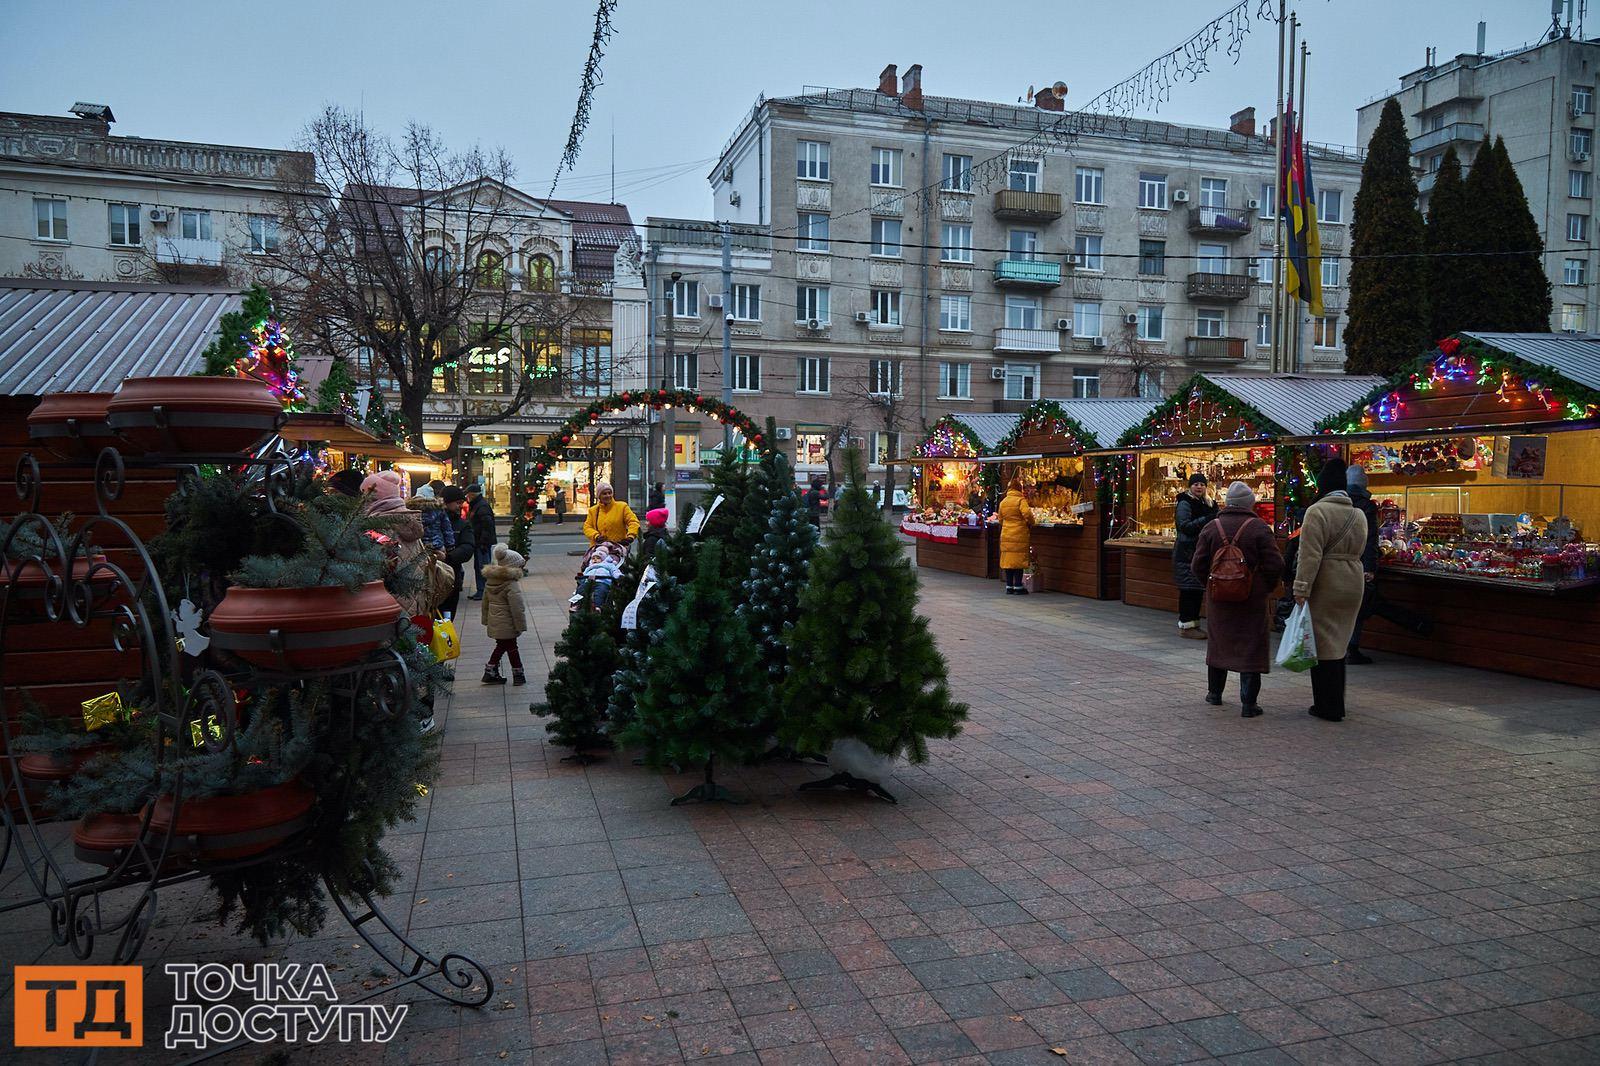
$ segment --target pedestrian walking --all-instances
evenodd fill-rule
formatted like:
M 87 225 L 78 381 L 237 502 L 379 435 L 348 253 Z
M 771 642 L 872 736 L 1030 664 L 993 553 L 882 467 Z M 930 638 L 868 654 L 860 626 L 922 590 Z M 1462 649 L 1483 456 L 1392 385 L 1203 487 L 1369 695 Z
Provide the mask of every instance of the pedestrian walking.
M 407 502 L 407 506 L 421 514 L 424 544 L 431 550 L 442 555 L 455 545 L 453 525 L 446 514 L 443 501 L 437 497 L 437 489 L 430 483 L 424 483 Z
M 476 583 L 475 591 L 469 598 L 473 600 L 482 600 L 485 590 L 484 568 L 491 562 L 493 548 L 497 540 L 496 518 L 491 504 L 484 495 L 480 483 L 474 482 L 466 488 L 467 511 L 466 516 L 473 528 L 475 545 L 474 568 Z
M 440 611 L 447 618 L 454 619 L 458 611 L 464 580 L 465 565 L 476 558 L 476 543 L 472 524 L 464 517 L 465 493 L 459 486 L 449 485 L 436 490 L 444 505 L 444 512 L 451 525 L 456 546 L 447 550 L 444 557 L 453 572 L 453 587 L 440 605 Z
M 647 501 L 647 511 L 665 508 L 666 504 L 664 485 L 660 482 L 655 482 L 650 490 Z
M 1218 507 L 1207 498 L 1208 481 L 1204 474 L 1196 473 L 1190 476 L 1186 491 L 1179 496 L 1175 506 L 1175 538 L 1173 554 L 1173 568 L 1174 580 L 1179 592 L 1178 628 L 1180 636 L 1190 639 L 1207 639 L 1207 631 L 1198 625 L 1204 598 L 1204 584 L 1192 571 L 1192 562 L 1199 533 L 1217 516 Z
M 1330 457 L 1317 472 L 1318 500 L 1307 510 L 1301 531 L 1294 595 L 1297 604 L 1308 602 L 1318 662 L 1310 669 L 1314 702 L 1308 713 L 1331 722 L 1345 718 L 1345 655 L 1362 602 L 1365 582 L 1361 559 L 1367 536 L 1367 517 L 1355 507 L 1346 489 L 1346 466 L 1342 460 Z
M 808 490 L 803 494 L 802 501 L 805 508 L 807 518 L 814 527 L 821 529 L 822 515 L 826 500 L 823 477 L 818 476 L 812 478 Z
M 1031 530 L 1036 520 L 1024 494 L 1021 480 L 1013 479 L 1009 484 L 1005 497 L 1001 500 L 997 513 L 1000 519 L 999 562 L 1005 582 L 1006 595 L 1027 595 L 1028 591 L 1023 582 L 1023 571 L 1029 566 Z
M 616 543 L 624 546 L 630 545 L 639 533 L 639 520 L 627 503 L 616 499 L 613 486 L 607 482 L 600 482 L 596 487 L 596 504 L 590 507 L 584 525 L 584 532 L 591 546 L 604 542 Z
M 526 561 L 523 556 L 504 545 L 495 545 L 491 562 L 483 571 L 488 584 L 483 600 L 481 619 L 488 636 L 496 642 L 485 669 L 482 684 L 504 684 L 506 679 L 501 673 L 499 664 L 502 656 L 508 657 L 512 670 L 512 685 L 523 686 L 526 680 L 516 639 L 528 628 L 525 605 L 520 586 Z
M 1426 617 L 1387 600 L 1382 596 L 1377 583 L 1379 525 L 1378 508 L 1369 491 L 1366 471 L 1358 465 L 1349 465 L 1346 472 L 1347 490 L 1353 503 L 1367 518 L 1367 536 L 1361 559 L 1365 582 L 1362 602 L 1351 636 L 1346 657 L 1346 664 L 1367 665 L 1375 661 L 1361 651 L 1360 643 L 1365 620 L 1376 615 L 1419 635 L 1426 635 L 1432 628 L 1431 621 Z
M 1268 600 L 1278 583 L 1284 564 L 1272 528 L 1255 514 L 1256 496 L 1248 484 L 1238 480 L 1229 485 L 1218 517 L 1200 530 L 1191 565 L 1195 576 L 1214 592 L 1223 580 L 1238 581 L 1240 565 L 1248 572 L 1243 581 L 1249 589 L 1211 595 L 1207 599 L 1208 632 L 1206 703 L 1220 707 L 1229 671 L 1240 674 L 1241 717 L 1257 717 L 1263 713 L 1259 703 L 1262 675 L 1271 671 Z
M 669 513 L 665 507 L 650 509 L 646 514 L 646 527 L 641 539 L 641 550 L 646 560 L 652 559 L 656 549 L 666 538 Z
M 557 524 L 564 524 L 564 517 L 569 509 L 569 505 L 565 488 L 558 486 L 553 497 L 553 508 L 555 512 Z

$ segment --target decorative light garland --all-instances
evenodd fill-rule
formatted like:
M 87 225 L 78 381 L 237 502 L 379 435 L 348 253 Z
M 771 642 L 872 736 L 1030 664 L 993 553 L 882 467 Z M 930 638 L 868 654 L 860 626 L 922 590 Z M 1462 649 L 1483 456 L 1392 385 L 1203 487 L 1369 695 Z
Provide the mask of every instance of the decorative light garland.
M 258 322 L 239 339 L 249 347 L 249 353 L 235 362 L 234 369 L 238 376 L 252 378 L 265 384 L 280 401 L 286 410 L 294 412 L 305 410 L 307 405 L 291 340 L 279 320 L 269 317 Z
M 974 431 L 954 416 L 947 415 L 934 424 L 928 435 L 914 447 L 914 456 L 921 458 L 975 458 L 984 454 L 982 443 Z
M 1282 435 L 1287 432 L 1251 406 L 1200 375 L 1196 375 L 1160 404 L 1141 422 L 1124 433 L 1117 443 L 1121 445 L 1143 446 L 1202 441 L 1246 440 Z

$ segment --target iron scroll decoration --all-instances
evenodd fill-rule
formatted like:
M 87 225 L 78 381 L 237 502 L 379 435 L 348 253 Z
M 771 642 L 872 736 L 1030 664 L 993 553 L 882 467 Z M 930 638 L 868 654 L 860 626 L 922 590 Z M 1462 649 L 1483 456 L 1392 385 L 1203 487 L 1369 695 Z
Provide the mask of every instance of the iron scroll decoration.
M 22 509 L 0 540 L 0 563 L 6 579 L 0 587 L 0 873 L 17 863 L 24 896 L 0 905 L 0 916 L 37 905 L 47 908 L 52 943 L 88 960 L 102 939 L 115 942 L 110 960 L 121 965 L 137 959 L 155 921 L 163 890 L 216 874 L 309 853 L 314 812 L 347 809 L 349 779 L 338 780 L 330 795 L 322 795 L 302 830 L 246 858 L 198 862 L 195 841 L 177 834 L 185 790 L 181 770 L 173 770 L 167 790 L 174 811 L 162 827 L 151 827 L 156 804 L 145 804 L 124 843 L 86 875 L 66 867 L 43 827 L 38 781 L 24 776 L 12 679 L 4 675 L 8 652 L 28 646 L 15 627 L 105 625 L 112 650 L 138 661 L 141 712 L 153 722 L 155 764 L 185 738 L 206 751 L 223 751 L 234 743 L 235 683 L 243 676 L 236 661 L 209 651 L 198 657 L 178 652 L 171 605 L 152 554 L 134 529 L 113 511 L 125 490 L 129 468 L 172 473 L 179 493 L 196 485 L 202 465 L 229 468 L 276 513 L 293 482 L 295 457 L 279 440 L 249 454 L 126 457 L 108 446 L 92 461 L 52 463 L 50 469 L 77 470 L 91 475 L 96 511 L 65 530 L 39 512 L 44 483 L 40 462 L 29 452 L 20 457 L 14 481 Z M 338 888 L 324 870 L 321 883 L 341 916 L 399 976 L 362 1000 L 415 983 L 456 1006 L 482 1006 L 493 995 L 494 981 L 482 965 L 459 953 L 430 954 L 387 917 L 371 893 L 351 887 Z M 326 728 L 353 733 L 361 716 L 409 714 L 415 689 L 402 655 L 386 646 L 347 666 L 311 671 L 252 670 L 248 676 L 260 684 L 325 683 L 334 700 Z M 217 1045 L 203 1057 L 230 1049 Z

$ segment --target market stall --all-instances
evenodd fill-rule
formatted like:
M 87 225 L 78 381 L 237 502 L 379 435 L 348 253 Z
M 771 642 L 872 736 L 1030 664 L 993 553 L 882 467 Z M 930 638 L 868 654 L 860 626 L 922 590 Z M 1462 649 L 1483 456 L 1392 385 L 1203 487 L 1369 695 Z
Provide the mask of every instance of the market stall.
M 911 457 L 896 464 L 909 468 L 911 507 L 900 523 L 901 531 L 916 540 L 917 566 L 989 578 L 998 577 L 997 541 L 990 534 L 985 519 L 993 504 L 982 481 L 980 459 L 998 440 L 993 437 L 987 443 L 977 430 L 955 415 L 947 415 L 934 424 L 927 437 L 917 444 Z M 1014 422 L 1016 416 L 979 416 L 990 421 L 998 417 Z
M 1259 499 L 1258 513 L 1284 536 L 1293 530 L 1312 493 L 1300 460 L 1278 445 L 1283 438 L 1308 435 L 1319 420 L 1344 409 L 1382 383 L 1376 376 L 1243 375 L 1197 374 L 1120 437 L 1118 447 L 1102 454 L 1114 510 L 1123 515 L 1106 545 L 1119 553 L 1122 602 L 1176 612 L 1178 595 L 1171 572 L 1176 501 L 1193 473 L 1204 473 L 1215 498 L 1235 479 L 1251 485 Z
M 1413 369 L 1374 390 L 1351 409 L 1324 422 L 1345 446 L 1347 462 L 1365 467 L 1380 520 L 1379 596 L 1431 618 L 1433 629 L 1423 637 L 1373 617 L 1363 633 L 1363 646 L 1600 688 L 1600 336 L 1468 333 L 1444 341 Z

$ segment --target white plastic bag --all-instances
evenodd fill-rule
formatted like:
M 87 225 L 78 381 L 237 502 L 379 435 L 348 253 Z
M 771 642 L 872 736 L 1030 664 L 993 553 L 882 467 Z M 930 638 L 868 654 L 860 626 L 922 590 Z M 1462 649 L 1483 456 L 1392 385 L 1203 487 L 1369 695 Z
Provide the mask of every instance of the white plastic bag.
M 1294 672 L 1305 671 L 1316 664 L 1317 656 L 1308 601 L 1295 605 L 1288 616 L 1275 659 L 1276 664 Z

